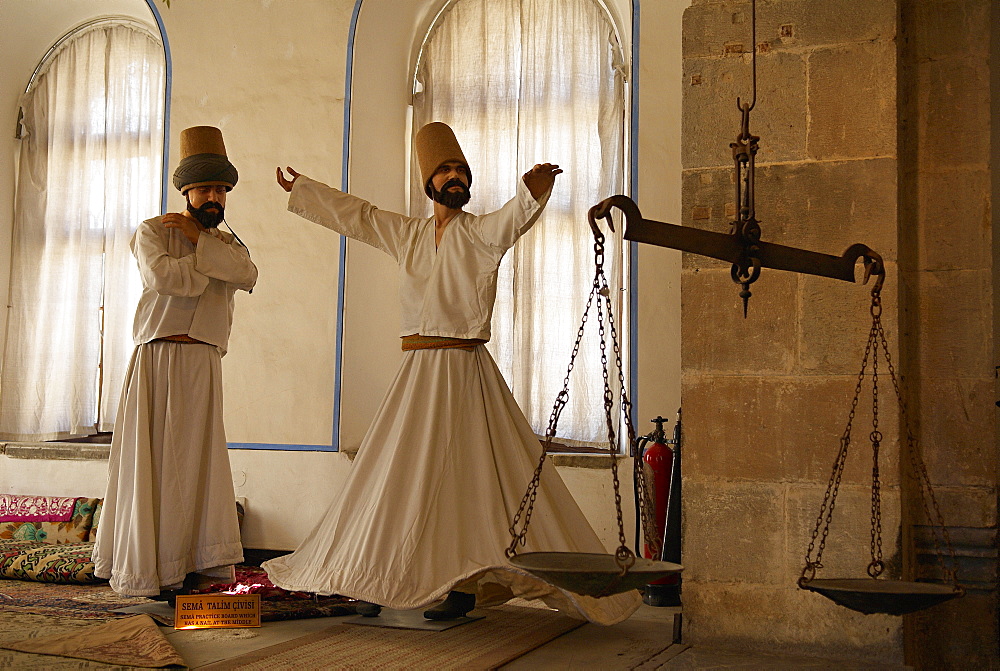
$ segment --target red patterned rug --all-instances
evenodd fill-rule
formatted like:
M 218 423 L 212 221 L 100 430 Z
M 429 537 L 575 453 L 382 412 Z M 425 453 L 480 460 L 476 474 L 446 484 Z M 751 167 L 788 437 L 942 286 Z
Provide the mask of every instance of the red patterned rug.
M 318 596 L 303 592 L 290 592 L 272 584 L 264 570 L 256 566 L 236 566 L 236 579 L 234 583 L 216 584 L 197 593 L 261 594 L 261 621 L 272 621 L 346 615 L 355 615 L 355 600 L 335 595 L 331 596 Z
M 112 611 L 151 602 L 144 597 L 123 597 L 115 593 L 106 583 L 87 585 L 56 584 L 0 579 L 0 611 L 30 613 L 65 617 L 95 619 L 111 619 L 129 617 L 131 613 L 116 613 Z M 236 583 L 219 584 L 201 592 L 252 593 L 261 593 L 261 621 L 301 619 L 355 614 L 354 600 L 341 596 L 316 597 L 311 594 L 287 591 L 273 585 L 261 568 L 250 566 L 236 566 Z

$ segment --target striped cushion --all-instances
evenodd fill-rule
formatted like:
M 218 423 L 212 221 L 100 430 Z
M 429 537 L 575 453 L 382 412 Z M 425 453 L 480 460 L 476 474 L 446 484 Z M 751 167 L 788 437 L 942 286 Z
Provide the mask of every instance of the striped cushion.
M 103 581 L 94 575 L 95 567 L 91 557 L 94 542 L 86 542 L 54 544 L 34 541 L 0 540 L 0 578 L 27 580 L 40 582 L 85 584 Z

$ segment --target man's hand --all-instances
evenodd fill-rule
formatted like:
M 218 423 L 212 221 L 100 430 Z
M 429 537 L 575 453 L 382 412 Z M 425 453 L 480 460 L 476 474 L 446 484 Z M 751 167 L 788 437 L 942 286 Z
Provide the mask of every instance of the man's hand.
M 549 190 L 554 184 L 555 176 L 563 172 L 558 165 L 546 163 L 544 164 L 537 164 L 530 170 L 524 174 L 522 178 L 533 198 L 537 199 Z
M 162 216 L 162 224 L 167 228 L 177 228 L 192 244 L 196 246 L 201 232 L 205 230 L 197 220 L 192 217 L 182 213 L 168 213 Z
M 276 168 L 276 174 L 277 182 L 286 192 L 290 192 L 296 179 L 301 175 L 290 167 L 286 167 L 292 178 L 291 180 L 286 178 L 280 167 Z

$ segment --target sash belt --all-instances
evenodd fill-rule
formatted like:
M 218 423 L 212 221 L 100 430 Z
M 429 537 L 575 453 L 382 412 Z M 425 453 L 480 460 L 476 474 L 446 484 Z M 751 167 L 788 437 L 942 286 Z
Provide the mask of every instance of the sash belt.
M 186 334 L 165 336 L 153 339 L 151 342 L 165 341 L 172 342 L 190 344 L 210 344 L 196 339 L 195 339 Z
M 483 344 L 488 341 L 481 339 L 467 339 L 433 336 L 426 336 L 418 334 L 401 337 L 403 351 L 426 349 L 460 349 L 471 351 L 477 345 Z

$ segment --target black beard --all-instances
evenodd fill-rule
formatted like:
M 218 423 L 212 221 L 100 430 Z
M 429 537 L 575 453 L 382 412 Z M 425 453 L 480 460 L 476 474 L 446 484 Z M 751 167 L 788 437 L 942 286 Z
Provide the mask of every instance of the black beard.
M 432 195 L 432 199 L 450 209 L 460 209 L 466 205 L 471 198 L 470 188 L 457 178 L 454 178 L 445 183 L 440 192 L 431 185 Z M 462 190 L 458 192 L 453 192 L 449 190 L 454 186 L 459 186 Z
M 221 204 L 211 201 L 207 201 L 198 208 L 193 207 L 189 200 L 188 202 L 187 209 L 199 222 L 204 227 L 210 229 L 217 228 L 224 219 L 224 208 Z

